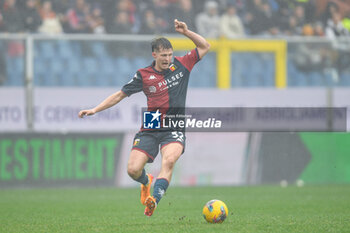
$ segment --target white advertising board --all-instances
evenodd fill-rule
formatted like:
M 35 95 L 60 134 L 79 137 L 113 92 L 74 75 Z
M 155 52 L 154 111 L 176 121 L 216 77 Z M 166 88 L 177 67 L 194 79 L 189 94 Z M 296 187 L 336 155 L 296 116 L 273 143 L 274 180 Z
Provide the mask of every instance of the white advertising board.
M 26 122 L 25 99 L 25 93 L 23 88 L 0 88 L 0 132 L 9 131 L 22 131 L 26 130 Z
M 117 106 L 91 117 L 87 117 L 83 119 L 78 118 L 78 112 L 82 109 L 94 107 L 111 94 L 120 89 L 118 88 L 35 88 L 34 95 L 34 110 L 35 114 L 34 131 L 67 131 L 71 132 L 94 131 L 110 132 L 113 131 L 134 131 L 139 129 L 141 125 L 141 108 L 146 106 L 146 99 L 143 93 L 136 94 L 121 101 Z M 206 89 L 190 89 L 187 96 L 187 106 L 190 107 L 327 107 L 329 102 L 326 89 L 308 89 L 287 89 L 283 90 L 271 89 L 234 89 L 228 90 Z M 18 88 L 0 88 L 0 131 L 26 131 L 25 94 L 24 89 Z M 334 89 L 333 106 L 342 107 L 350 107 L 349 95 L 350 89 Z

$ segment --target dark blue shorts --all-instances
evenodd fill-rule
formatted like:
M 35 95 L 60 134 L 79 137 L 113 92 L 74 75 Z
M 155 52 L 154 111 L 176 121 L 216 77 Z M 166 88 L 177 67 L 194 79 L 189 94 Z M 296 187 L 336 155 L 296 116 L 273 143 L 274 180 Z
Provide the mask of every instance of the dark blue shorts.
M 138 150 L 145 153 L 149 158 L 148 163 L 152 163 L 158 154 L 160 149 L 166 145 L 170 143 L 179 143 L 184 146 L 183 147 L 183 153 L 185 148 L 185 144 L 186 138 L 184 133 L 179 131 L 140 131 L 135 135 L 132 149 Z

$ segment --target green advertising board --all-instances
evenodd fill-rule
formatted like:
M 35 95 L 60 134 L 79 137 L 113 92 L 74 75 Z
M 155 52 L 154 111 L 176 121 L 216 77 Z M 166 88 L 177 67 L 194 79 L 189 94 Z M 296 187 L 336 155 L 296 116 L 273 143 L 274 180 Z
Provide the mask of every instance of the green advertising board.
M 325 132 L 323 133 L 302 133 L 299 135 L 312 155 L 310 162 L 299 178 L 310 183 L 350 183 L 350 133 L 329 133 Z
M 75 134 L 77 133 L 61 134 L 25 133 L 4 134 L 0 135 L 0 186 L 37 185 L 41 186 L 70 185 L 113 185 L 115 180 L 115 173 L 119 158 L 123 138 L 123 134 Z
M 248 154 L 246 160 L 254 165 L 247 164 L 247 176 L 257 184 L 277 184 L 284 180 L 290 184 L 295 184 L 298 180 L 310 184 L 343 184 L 350 183 L 350 133 L 346 132 L 304 132 L 298 133 L 290 132 L 265 132 L 263 133 L 255 133 L 255 136 L 259 138 L 259 143 L 254 144 L 250 142 L 248 151 L 256 151 L 256 154 Z

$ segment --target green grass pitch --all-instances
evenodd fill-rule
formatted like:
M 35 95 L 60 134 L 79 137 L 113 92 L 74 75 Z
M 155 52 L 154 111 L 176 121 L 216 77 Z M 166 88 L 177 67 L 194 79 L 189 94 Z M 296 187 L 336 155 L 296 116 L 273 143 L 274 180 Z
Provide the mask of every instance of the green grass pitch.
M 132 189 L 100 188 L 96 189 L 10 189 L 0 190 L 0 232 L 94 232 L 159 232 L 163 233 L 174 232 L 303 232 L 311 233 L 316 232 L 350 232 L 350 185 L 312 186 L 307 185 L 300 188 L 293 186 L 282 188 L 278 186 L 236 187 L 204 187 L 186 188 L 170 187 L 160 203 L 153 216 L 149 218 L 143 215 L 144 208 L 139 201 L 139 189 Z M 221 199 L 228 205 L 229 215 L 223 224 L 212 224 L 206 223 L 202 216 L 202 209 L 206 202 L 212 199 Z

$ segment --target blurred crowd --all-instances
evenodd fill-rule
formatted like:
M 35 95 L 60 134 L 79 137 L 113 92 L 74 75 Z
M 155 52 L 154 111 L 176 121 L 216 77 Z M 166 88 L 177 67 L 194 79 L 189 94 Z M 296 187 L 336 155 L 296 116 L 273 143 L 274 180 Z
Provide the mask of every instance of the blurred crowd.
M 40 33 L 49 34 L 72 33 L 117 34 L 159 34 L 174 33 L 173 26 L 173 19 L 178 19 L 186 22 L 191 29 L 208 38 L 218 38 L 222 37 L 233 38 L 248 36 L 315 36 L 332 38 L 350 35 L 350 0 L 213 0 L 207 1 L 195 0 L 82 0 L 0 0 L 0 33 Z

